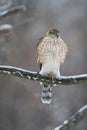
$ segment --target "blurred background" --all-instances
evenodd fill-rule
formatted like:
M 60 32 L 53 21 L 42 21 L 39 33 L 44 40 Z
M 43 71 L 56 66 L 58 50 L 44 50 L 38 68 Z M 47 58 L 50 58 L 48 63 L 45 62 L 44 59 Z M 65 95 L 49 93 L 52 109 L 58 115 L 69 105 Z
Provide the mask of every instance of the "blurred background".
M 73 1 L 67 0 L 7 0 L 3 0 L 0 4 L 0 12 L 8 8 L 9 8 L 21 5 L 25 5 L 27 9 L 26 12 L 14 15 L 9 16 L 0 20 L 0 25 L 5 24 L 12 24 L 15 28 L 8 34 L 0 35 L 0 65 L 9 65 L 19 67 L 30 70 L 39 72 L 39 66 L 37 63 L 37 55 L 36 46 L 39 38 L 43 37 L 48 30 L 54 28 L 58 28 L 61 32 L 61 36 L 63 40 L 67 43 L 69 50 L 65 62 L 61 67 L 61 75 L 71 75 L 82 74 L 87 73 L 87 59 L 86 61 L 87 53 L 87 0 L 71 0 Z M 0 130 L 50 130 L 61 124 L 65 120 L 69 119 L 69 117 L 73 115 L 77 110 L 87 103 L 87 85 L 85 84 L 73 85 L 69 86 L 59 85 L 53 88 L 53 102 L 49 105 L 42 104 L 40 99 L 41 97 L 41 87 L 38 82 L 30 81 L 25 79 L 21 79 L 14 77 L 6 75 L 0 75 Z M 70 130 L 87 130 L 87 118 L 83 119 L 78 125 Z

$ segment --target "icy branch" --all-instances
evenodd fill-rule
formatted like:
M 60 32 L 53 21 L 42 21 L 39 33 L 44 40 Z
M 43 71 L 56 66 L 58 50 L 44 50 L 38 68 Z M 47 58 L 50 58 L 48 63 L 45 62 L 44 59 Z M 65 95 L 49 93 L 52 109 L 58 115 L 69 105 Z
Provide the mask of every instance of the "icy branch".
M 68 120 L 64 121 L 63 124 L 62 124 L 59 126 L 53 129 L 54 130 L 71 130 L 69 129 L 76 125 L 86 116 L 87 116 L 87 105 L 86 105 L 84 106 L 74 115 Z
M 11 8 L 2 12 L 0 12 L 0 19 L 4 17 L 9 16 L 13 14 L 17 14 L 17 13 L 25 11 L 26 9 L 24 5 L 20 5 L 22 6 L 16 6 L 18 7 Z
M 36 72 L 34 72 L 30 71 L 15 67 L 11 66 L 0 66 L 0 74 L 6 74 L 15 76 L 21 78 L 29 79 L 30 80 L 34 80 L 42 82 L 45 82 L 49 84 L 53 84 L 57 85 L 55 84 L 67 85 L 74 84 L 87 83 L 87 74 L 78 75 L 70 76 L 60 76 L 59 78 L 55 78 L 53 79 L 47 76 L 43 76 Z

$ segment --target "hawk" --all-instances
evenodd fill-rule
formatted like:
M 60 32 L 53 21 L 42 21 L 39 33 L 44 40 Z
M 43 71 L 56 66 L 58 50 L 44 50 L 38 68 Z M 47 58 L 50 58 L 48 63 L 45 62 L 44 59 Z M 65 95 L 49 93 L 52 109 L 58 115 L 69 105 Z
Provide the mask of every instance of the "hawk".
M 61 39 L 59 30 L 55 29 L 51 29 L 53 30 L 49 30 L 46 34 L 44 38 L 41 38 L 37 46 L 38 58 L 38 60 L 40 64 L 40 70 L 39 74 L 47 76 L 52 77 L 52 80 L 54 77 L 57 78 L 60 76 L 60 67 L 61 63 L 63 63 L 65 59 L 66 55 L 68 51 L 68 49 L 66 43 Z M 52 99 L 52 89 L 53 85 L 51 84 L 43 83 L 42 86 L 43 86 L 42 89 L 42 95 L 41 99 L 42 103 L 50 104 Z

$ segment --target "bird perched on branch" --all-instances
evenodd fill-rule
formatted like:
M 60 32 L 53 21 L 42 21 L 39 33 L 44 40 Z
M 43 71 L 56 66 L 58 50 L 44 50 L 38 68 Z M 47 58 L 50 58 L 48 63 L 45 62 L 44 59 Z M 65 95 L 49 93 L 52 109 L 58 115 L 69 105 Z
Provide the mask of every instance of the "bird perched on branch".
M 55 29 L 51 29 L 53 30 L 49 30 L 46 34 L 44 38 L 40 39 L 40 40 L 37 46 L 38 58 L 38 60 L 40 64 L 40 70 L 39 74 L 51 77 L 52 79 L 55 78 L 59 77 L 60 75 L 60 67 L 61 63 L 63 63 L 65 59 L 66 55 L 68 51 L 68 49 L 66 43 L 61 39 L 59 30 Z M 50 104 L 52 99 L 52 89 L 53 85 L 51 84 L 43 83 L 42 86 L 42 95 L 41 99 L 42 103 Z

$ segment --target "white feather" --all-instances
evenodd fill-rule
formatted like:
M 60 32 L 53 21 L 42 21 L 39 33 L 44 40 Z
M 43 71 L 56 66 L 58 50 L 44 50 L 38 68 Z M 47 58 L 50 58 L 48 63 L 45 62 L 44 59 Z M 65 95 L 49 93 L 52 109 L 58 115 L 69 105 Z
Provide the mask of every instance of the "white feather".
M 56 60 L 56 59 L 50 56 L 50 58 L 47 63 L 43 64 L 40 72 L 41 75 L 47 75 L 51 72 L 57 76 L 55 77 L 59 77 L 60 75 L 60 66 Z

